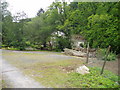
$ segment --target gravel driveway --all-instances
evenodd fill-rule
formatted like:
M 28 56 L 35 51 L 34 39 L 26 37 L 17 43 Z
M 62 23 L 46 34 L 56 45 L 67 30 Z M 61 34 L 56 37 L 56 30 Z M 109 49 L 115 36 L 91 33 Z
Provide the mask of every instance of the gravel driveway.
M 31 78 L 22 74 L 22 72 L 17 68 L 8 63 L 7 61 L 3 60 L 2 61 L 2 73 L 3 81 L 4 79 L 7 83 L 7 85 L 8 87 L 6 88 L 45 88 L 37 82 L 35 81 Z
M 3 50 L 2 53 L 4 55 L 2 55 L 5 60 L 12 61 L 17 62 L 15 61 L 25 63 L 27 64 L 32 63 L 36 63 L 40 62 L 38 63 L 43 62 L 54 62 L 62 60 L 70 60 L 71 59 L 80 60 L 76 58 L 71 56 L 67 56 L 61 53 L 56 52 L 52 52 L 40 51 L 17 51 L 7 50 Z

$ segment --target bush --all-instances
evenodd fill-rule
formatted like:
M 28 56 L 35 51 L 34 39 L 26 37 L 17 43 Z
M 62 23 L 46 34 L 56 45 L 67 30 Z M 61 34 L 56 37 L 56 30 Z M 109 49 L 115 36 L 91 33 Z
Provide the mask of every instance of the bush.
M 64 48 L 71 48 L 71 44 L 70 40 L 69 40 L 66 38 L 61 37 L 57 37 L 56 42 L 57 44 L 55 50 L 58 51 L 63 51 Z
M 115 53 L 110 52 L 107 58 L 108 61 L 116 60 L 117 56 Z
M 3 45 L 2 43 L 2 48 L 7 48 L 8 46 L 7 45 Z
M 90 74 L 82 75 L 78 73 L 76 73 L 74 72 L 69 74 L 69 77 L 66 84 L 71 87 L 82 88 L 117 88 L 119 87 L 118 80 L 118 76 L 109 71 L 105 70 L 103 75 L 100 75 L 100 73 L 101 69 L 96 67 L 91 67 L 90 70 Z
M 100 49 L 97 51 L 97 55 L 96 55 L 98 59 L 103 60 L 105 60 L 105 57 L 107 49 Z M 115 53 L 111 52 L 108 54 L 107 61 L 109 61 L 116 60 L 117 56 Z

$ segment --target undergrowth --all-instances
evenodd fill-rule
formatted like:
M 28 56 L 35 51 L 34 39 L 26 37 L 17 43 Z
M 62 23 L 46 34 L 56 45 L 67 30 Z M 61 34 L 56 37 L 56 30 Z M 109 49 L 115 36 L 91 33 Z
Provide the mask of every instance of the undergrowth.
M 67 87 L 71 87 L 82 88 L 117 88 L 119 87 L 118 80 L 118 76 L 109 71 L 105 70 L 103 75 L 100 75 L 100 70 L 102 69 L 95 67 L 90 67 L 90 74 L 82 75 L 78 73 L 73 72 L 69 74 L 69 77 L 66 83 L 67 85 Z

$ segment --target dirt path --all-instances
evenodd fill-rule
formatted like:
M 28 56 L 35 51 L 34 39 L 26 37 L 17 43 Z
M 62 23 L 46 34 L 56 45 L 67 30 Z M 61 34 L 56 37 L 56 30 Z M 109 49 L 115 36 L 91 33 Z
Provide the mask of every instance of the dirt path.
M 8 87 L 6 88 L 45 88 L 37 82 L 35 81 L 31 78 L 22 74 L 22 72 L 17 68 L 8 63 L 7 61 L 3 60 L 2 61 L 2 74 L 3 80 L 7 81 L 5 82 L 10 82 L 8 83 L 7 84 Z

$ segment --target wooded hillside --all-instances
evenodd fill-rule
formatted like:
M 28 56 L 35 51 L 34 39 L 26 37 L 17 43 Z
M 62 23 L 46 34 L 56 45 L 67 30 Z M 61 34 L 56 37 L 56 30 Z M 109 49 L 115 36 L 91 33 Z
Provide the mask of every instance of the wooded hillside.
M 10 11 L 7 10 L 7 2 L 2 2 L 2 22 L 0 23 L 2 26 L 2 40 L 3 46 L 10 47 L 19 48 L 17 49 L 23 50 L 27 47 L 32 47 L 37 49 L 58 50 L 62 50 L 65 48 L 71 48 L 72 43 L 71 40 L 71 36 L 74 34 L 81 35 L 90 43 L 90 47 L 93 48 L 99 48 L 97 47 L 103 48 L 107 48 L 110 44 L 112 52 L 120 53 L 120 36 L 119 34 L 120 32 L 118 28 L 118 21 L 119 13 L 118 15 L 119 2 L 71 2 L 69 5 L 65 2 L 55 2 L 50 5 L 48 10 L 46 11 L 45 11 L 41 8 L 36 15 L 36 17 L 32 18 L 27 18 L 25 12 L 21 12 L 14 16 L 11 15 Z M 56 45 L 54 48 L 51 42 L 51 37 L 53 37 L 53 32 L 57 32 L 59 31 L 65 34 L 63 35 L 65 36 L 55 35 L 54 34 Z

